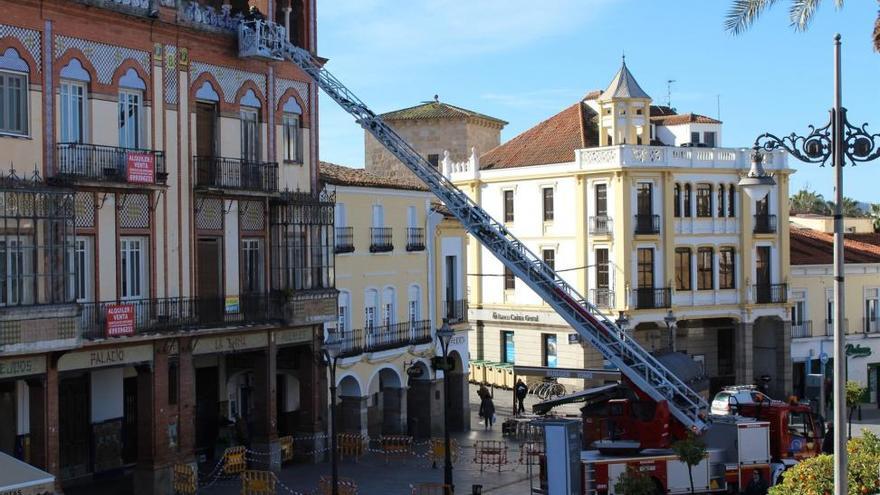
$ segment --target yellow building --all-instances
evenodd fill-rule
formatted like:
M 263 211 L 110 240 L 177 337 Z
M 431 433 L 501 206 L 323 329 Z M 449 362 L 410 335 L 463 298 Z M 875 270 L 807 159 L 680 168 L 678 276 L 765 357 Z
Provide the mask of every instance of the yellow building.
M 735 185 L 750 166 L 749 149 L 722 148 L 722 122 L 703 115 L 680 114 L 670 107 L 654 105 L 624 63 L 605 91 L 593 91 L 564 110 L 492 150 L 464 161 L 442 160 L 442 172 L 597 306 L 626 327 L 647 349 L 660 356 L 672 350 L 684 352 L 702 364 L 714 390 L 728 384 L 750 384 L 766 374 L 772 394 L 783 395 L 790 387 L 788 304 L 788 221 L 787 202 L 790 172 L 783 154 L 768 155 L 766 165 L 778 183 L 762 201 L 753 201 Z M 598 353 L 582 346 L 569 326 L 484 248 L 472 242 L 469 255 L 470 320 L 476 330 L 471 340 L 472 358 L 526 365 L 596 368 L 604 365 Z
M 833 234 L 815 230 L 791 228 L 791 286 L 792 356 L 795 393 L 803 396 L 806 373 L 822 373 L 821 361 L 826 360 L 825 372 L 830 377 L 834 358 L 833 331 L 834 313 L 833 292 Z M 877 404 L 880 400 L 878 393 L 878 378 L 880 374 L 880 288 L 880 234 L 872 233 L 845 234 L 845 284 L 844 299 L 846 315 L 843 325 L 847 332 L 848 378 L 870 388 L 870 402 Z
M 450 395 L 451 427 L 459 430 L 468 428 L 466 307 L 463 280 L 465 235 L 458 222 L 448 218 L 439 206 L 432 204 L 433 195 L 423 186 L 410 181 L 377 176 L 362 170 L 322 162 L 320 179 L 336 197 L 336 277 L 339 294 L 338 321 L 327 329 L 343 339 L 343 350 L 337 372 L 337 384 L 341 405 L 340 430 L 371 435 L 409 433 L 420 438 L 442 433 L 443 390 L 441 377 L 432 369 L 431 358 L 441 353 L 434 333 L 446 317 L 457 332 L 450 346 L 450 355 L 455 359 L 455 369 L 450 374 Z

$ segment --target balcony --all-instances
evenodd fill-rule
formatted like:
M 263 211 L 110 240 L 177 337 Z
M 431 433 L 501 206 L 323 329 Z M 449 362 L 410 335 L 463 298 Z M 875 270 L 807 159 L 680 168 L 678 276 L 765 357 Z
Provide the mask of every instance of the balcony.
M 880 319 L 878 319 L 877 315 L 874 315 L 870 317 L 863 317 L 863 329 L 864 333 L 877 333 L 880 329 Z
M 335 227 L 335 241 L 334 252 L 337 254 L 350 253 L 355 250 L 353 243 L 353 227 Z
M 599 288 L 597 289 L 591 289 L 591 300 L 592 304 L 600 308 L 614 308 L 614 293 L 611 289 L 603 288 Z
M 636 235 L 646 235 L 659 234 L 660 230 L 660 219 L 659 215 L 641 214 L 637 214 L 634 216 L 635 222 L 635 229 L 634 231 Z
M 358 329 L 341 332 L 342 349 L 341 356 L 346 357 L 356 356 L 365 352 L 374 352 L 393 349 L 412 345 L 427 344 L 433 341 L 433 337 L 429 320 L 417 320 L 404 322 L 364 329 Z
M 421 251 L 425 251 L 425 232 L 424 228 L 418 227 L 407 227 L 407 240 L 406 249 L 408 252 Z
M 247 326 L 279 322 L 280 318 L 272 310 L 270 296 L 263 294 L 258 295 L 241 295 L 237 305 L 230 305 L 225 298 L 205 299 L 182 297 L 82 303 L 79 321 L 84 339 L 95 340 L 118 337 L 160 334 L 204 328 L 232 326 Z
M 168 176 L 165 166 L 165 157 L 163 152 L 145 149 L 136 149 L 79 143 L 58 143 L 56 147 L 56 164 L 55 179 L 71 181 L 102 182 L 137 184 L 165 184 Z
M 273 162 L 255 162 L 231 158 L 195 156 L 194 160 L 196 171 L 196 188 L 203 189 L 215 189 L 244 191 L 262 193 L 273 193 L 278 192 L 278 164 Z
M 392 236 L 392 228 L 388 227 L 371 227 L 371 243 L 369 249 L 371 253 L 377 253 L 393 251 Z
M 825 319 L 825 335 L 828 337 L 834 337 L 834 324 L 833 320 L 829 320 Z M 844 333 L 848 333 L 849 324 L 848 323 L 848 318 L 845 318 L 843 322 L 843 327 Z
M 443 317 L 447 320 L 450 325 L 467 322 L 468 318 L 468 301 L 465 299 L 457 299 L 459 300 L 443 301 L 444 314 Z
M 591 216 L 589 219 L 589 234 L 594 235 L 609 235 L 612 233 L 613 225 L 611 217 L 606 216 Z
M 779 304 L 787 302 L 787 284 L 757 284 L 753 286 L 755 297 L 755 302 L 758 304 Z
M 53 304 L 22 306 L 6 306 L 0 314 L 0 355 L 14 353 L 37 352 L 45 352 L 55 350 L 71 349 L 77 346 L 80 340 L 80 333 L 77 327 L 77 306 L 72 303 Z
M 754 215 L 754 228 L 753 232 L 756 234 L 772 234 L 777 232 L 777 219 L 776 215 L 759 214 L 761 215 Z
M 650 309 L 667 308 L 671 307 L 671 288 L 638 288 L 633 290 L 635 309 Z
M 792 324 L 791 328 L 792 338 L 808 338 L 812 336 L 812 321 L 803 321 L 799 324 Z

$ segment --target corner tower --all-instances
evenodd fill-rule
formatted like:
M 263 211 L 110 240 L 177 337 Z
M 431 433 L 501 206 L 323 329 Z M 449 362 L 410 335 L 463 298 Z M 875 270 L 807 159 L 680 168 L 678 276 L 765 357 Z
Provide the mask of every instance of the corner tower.
M 607 146 L 617 144 L 650 144 L 650 128 L 649 117 L 651 98 L 639 85 L 627 67 L 624 58 L 620 69 L 614 77 L 608 87 L 597 99 L 600 117 L 599 136 L 599 146 Z

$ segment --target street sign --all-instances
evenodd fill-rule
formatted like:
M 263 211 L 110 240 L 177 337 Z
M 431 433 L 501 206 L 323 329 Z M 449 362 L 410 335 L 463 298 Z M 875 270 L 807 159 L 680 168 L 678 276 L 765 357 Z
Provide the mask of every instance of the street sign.
M 826 365 L 829 359 L 828 354 L 824 352 L 822 352 L 821 354 L 820 352 L 819 359 L 822 366 Z

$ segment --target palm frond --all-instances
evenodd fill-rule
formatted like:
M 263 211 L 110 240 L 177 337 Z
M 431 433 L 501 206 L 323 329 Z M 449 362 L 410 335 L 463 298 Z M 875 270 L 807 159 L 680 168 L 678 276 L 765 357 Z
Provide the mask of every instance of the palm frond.
M 791 6 L 789 10 L 791 25 L 795 30 L 800 31 L 806 30 L 816 10 L 821 2 L 821 0 L 792 0 Z M 843 0 L 835 0 L 836 4 L 838 8 L 842 7 Z
M 732 5 L 726 16 L 724 24 L 725 30 L 735 35 L 739 35 L 750 27 L 765 9 L 775 3 L 777 0 L 733 0 Z
M 878 16 L 875 22 L 875 25 L 873 33 L 874 49 L 880 53 L 880 11 L 878 11 Z

